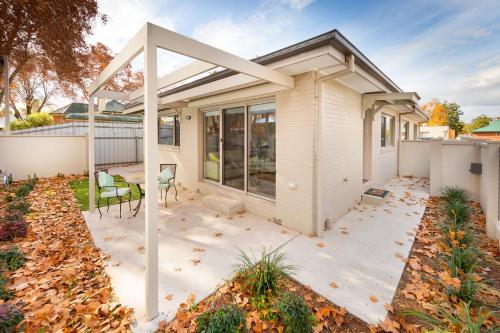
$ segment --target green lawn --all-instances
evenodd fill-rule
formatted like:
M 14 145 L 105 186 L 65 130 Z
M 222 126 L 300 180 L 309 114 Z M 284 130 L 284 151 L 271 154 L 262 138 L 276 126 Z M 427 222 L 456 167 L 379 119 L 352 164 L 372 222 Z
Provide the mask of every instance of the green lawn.
M 89 206 L 88 199 L 88 178 L 80 180 L 74 180 L 69 182 L 70 186 L 75 194 L 75 197 L 77 198 L 81 211 L 87 211 Z M 115 185 L 119 187 L 127 187 L 127 183 L 125 182 L 124 178 L 119 175 L 114 175 Z M 129 184 L 132 191 L 132 200 L 139 200 L 139 192 L 135 184 Z M 119 200 L 116 198 L 110 198 L 110 205 L 119 203 Z M 99 191 L 96 185 L 95 194 L 96 192 L 95 198 L 96 206 L 98 201 Z M 99 206 L 102 207 L 106 206 L 107 204 L 106 200 L 102 199 Z M 123 199 L 124 200 L 128 200 L 128 195 Z

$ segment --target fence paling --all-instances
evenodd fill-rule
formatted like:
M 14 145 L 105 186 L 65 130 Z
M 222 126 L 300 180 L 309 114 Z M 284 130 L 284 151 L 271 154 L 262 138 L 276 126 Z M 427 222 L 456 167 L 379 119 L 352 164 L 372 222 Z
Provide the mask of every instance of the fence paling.
M 142 132 L 142 124 L 120 123 L 95 123 L 95 136 L 96 147 L 95 151 L 96 157 L 95 161 L 97 165 L 136 163 L 143 161 Z M 88 133 L 88 124 L 85 122 L 74 122 L 45 126 L 10 132 L 16 135 L 82 135 Z

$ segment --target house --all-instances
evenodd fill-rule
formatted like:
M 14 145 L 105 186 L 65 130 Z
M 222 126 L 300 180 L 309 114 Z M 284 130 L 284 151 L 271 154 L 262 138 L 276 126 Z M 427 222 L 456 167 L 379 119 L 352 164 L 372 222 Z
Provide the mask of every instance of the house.
M 138 122 L 142 122 L 142 117 L 132 116 L 126 116 L 122 114 L 124 105 L 116 100 L 110 100 L 108 101 L 103 99 L 99 101 L 99 105 L 94 107 L 99 109 L 100 113 L 95 116 L 96 121 Z M 56 124 L 78 121 L 84 121 L 88 120 L 88 103 L 83 103 L 73 102 L 50 113 L 53 117 Z
M 420 126 L 420 134 L 419 138 L 424 139 L 436 139 L 440 138 L 445 139 L 454 138 L 454 131 L 447 126 Z
M 419 95 L 413 92 L 404 92 L 336 29 L 315 37 L 251 60 L 294 78 L 294 88 L 288 88 L 226 69 L 171 88 L 158 86 L 158 153 L 160 163 L 177 163 L 177 181 L 189 189 L 197 190 L 214 201 L 219 197 L 229 198 L 242 205 L 245 210 L 306 234 L 321 235 L 325 227 L 347 213 L 367 189 L 379 186 L 398 175 L 399 141 L 418 138 L 418 124 L 428 119 L 418 106 Z M 144 113 L 144 108 L 141 97 L 125 105 L 124 113 Z
M 477 129 L 473 131 L 473 136 L 476 137 L 483 139 L 491 140 L 500 141 L 500 119 L 495 119 L 497 120 L 492 120 L 487 126 Z

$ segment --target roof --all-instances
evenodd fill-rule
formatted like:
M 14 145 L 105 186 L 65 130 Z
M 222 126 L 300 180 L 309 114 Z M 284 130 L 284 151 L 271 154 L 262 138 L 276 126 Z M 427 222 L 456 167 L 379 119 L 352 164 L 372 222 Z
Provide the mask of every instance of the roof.
M 117 115 L 99 114 L 95 114 L 95 120 L 97 121 L 101 120 L 102 121 L 106 121 L 127 122 L 141 122 L 143 121 L 143 117 L 138 115 Z M 77 120 L 88 120 L 88 114 L 86 113 L 76 113 L 72 114 L 67 114 L 64 119 Z
M 71 114 L 88 113 L 88 103 L 73 102 L 65 106 L 54 111 L 50 112 L 50 114 Z M 124 104 L 121 103 L 115 100 L 111 100 L 106 103 L 105 108 L 102 112 L 122 112 L 124 108 Z M 95 105 L 95 110 L 97 110 L 99 106 Z
M 500 132 L 500 119 L 498 119 L 490 122 L 487 126 L 474 130 L 473 133 L 477 133 L 494 132 Z
M 357 48 L 336 29 L 303 41 L 270 53 L 250 60 L 262 65 L 266 65 L 305 52 L 327 45 L 330 45 L 345 55 L 354 55 L 356 65 L 381 82 L 389 88 L 393 92 L 402 92 L 402 90 Z M 199 86 L 234 75 L 238 74 L 235 70 L 226 69 L 183 85 L 163 92 L 157 96 L 163 97 Z M 142 101 L 132 101 L 124 105 L 126 109 L 142 104 Z
M 83 113 L 87 113 L 88 111 L 88 103 L 83 103 L 73 102 L 65 106 L 54 111 L 50 112 L 50 114 L 56 114 Z

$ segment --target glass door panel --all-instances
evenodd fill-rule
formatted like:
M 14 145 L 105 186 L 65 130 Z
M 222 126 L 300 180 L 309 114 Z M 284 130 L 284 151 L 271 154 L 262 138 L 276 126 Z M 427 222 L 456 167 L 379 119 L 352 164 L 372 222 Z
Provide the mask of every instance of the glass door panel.
M 244 179 L 245 167 L 245 107 L 223 109 L 223 154 L 224 158 L 223 171 L 223 184 L 237 189 L 244 190 L 245 185 Z
M 219 111 L 204 112 L 204 178 L 210 180 L 219 181 L 220 179 L 220 131 L 220 115 Z
M 275 103 L 262 104 L 249 106 L 248 117 L 249 136 L 248 181 L 248 192 L 274 198 L 276 193 L 276 124 Z

